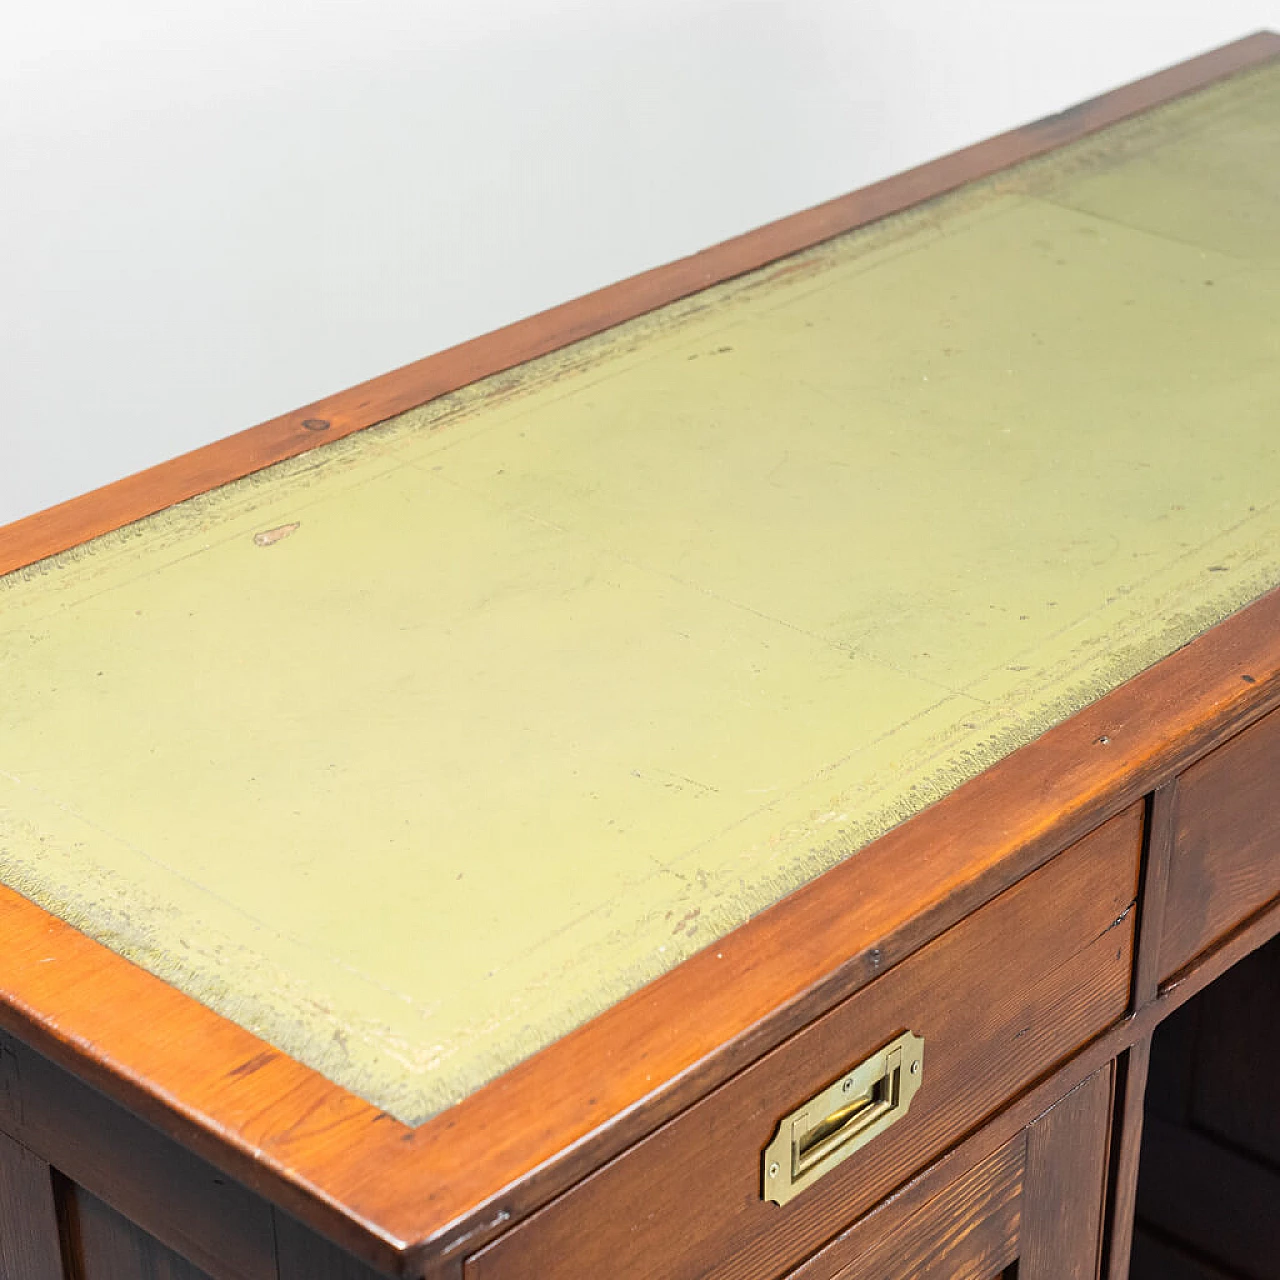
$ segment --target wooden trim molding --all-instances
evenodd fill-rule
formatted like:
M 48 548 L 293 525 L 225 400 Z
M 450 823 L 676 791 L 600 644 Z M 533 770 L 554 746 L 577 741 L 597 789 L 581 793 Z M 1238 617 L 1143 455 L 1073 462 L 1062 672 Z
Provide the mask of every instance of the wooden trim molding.
M 224 484 L 386 420 L 474 382 L 599 333 L 682 298 L 1076 140 L 1235 73 L 1280 56 L 1280 34 L 1262 31 L 1070 108 L 731 239 L 696 254 L 640 274 L 441 352 L 16 522 L 0 530 L 0 575 L 36 562 Z
M 672 971 L 415 1130 L 397 1122 L 6 889 L 0 888 L 0 1025 L 365 1261 L 391 1275 L 456 1276 L 460 1258 L 649 1132 L 827 1010 L 1280 702 L 1280 591 L 1275 591 L 1108 695 Z M 0 530 L 0 573 L 25 565 L 174 503 L 797 250 L 1069 141 L 1280 54 L 1280 36 L 1260 34 L 1052 117 L 444 353 Z M 1100 1042 L 1110 1056 L 1148 1030 L 1158 1004 L 1183 997 L 1197 981 L 1154 997 Z M 1091 1048 L 1079 1061 L 1090 1072 L 1107 1061 Z M 1273 910 L 1248 938 L 1276 924 Z M 483 1145 L 461 1140 L 472 1131 L 486 1134 Z

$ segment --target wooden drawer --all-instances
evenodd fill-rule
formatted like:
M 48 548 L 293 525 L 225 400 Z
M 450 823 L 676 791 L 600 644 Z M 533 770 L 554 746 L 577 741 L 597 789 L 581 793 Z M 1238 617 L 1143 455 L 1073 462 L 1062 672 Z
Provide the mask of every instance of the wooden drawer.
M 995 1280 L 1016 1263 L 1018 1280 L 1079 1280 L 1097 1275 L 1113 1093 L 1110 1063 L 1053 1105 L 1013 1139 L 938 1189 L 939 1176 L 952 1161 L 947 1156 L 787 1275 L 786 1280 Z
M 1176 825 L 1158 970 L 1162 982 L 1280 892 L 1280 711 L 1274 711 L 1187 770 L 1178 781 Z
M 809 1254 L 1025 1086 L 1125 1011 L 1129 995 L 1134 905 L 1141 838 L 1141 807 L 1135 805 L 802 1031 L 538 1213 L 468 1260 L 466 1280 L 512 1280 L 533 1275 L 548 1277 L 773 1277 Z M 924 1038 L 924 1070 L 910 1110 L 895 1125 L 783 1207 L 762 1200 L 762 1155 L 781 1118 L 907 1029 Z

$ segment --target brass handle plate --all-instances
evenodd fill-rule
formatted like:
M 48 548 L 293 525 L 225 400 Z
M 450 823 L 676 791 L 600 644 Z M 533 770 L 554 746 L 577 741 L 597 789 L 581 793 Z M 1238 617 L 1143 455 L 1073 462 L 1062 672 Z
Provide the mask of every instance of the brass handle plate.
M 783 1205 L 881 1133 L 905 1114 L 922 1080 L 924 1039 L 907 1031 L 781 1120 L 763 1156 L 763 1199 Z

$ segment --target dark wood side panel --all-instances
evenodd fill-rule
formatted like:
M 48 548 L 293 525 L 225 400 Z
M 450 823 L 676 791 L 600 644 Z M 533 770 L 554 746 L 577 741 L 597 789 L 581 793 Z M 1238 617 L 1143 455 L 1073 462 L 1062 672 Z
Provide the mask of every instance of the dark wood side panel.
M 89 1193 L 102 1199 L 169 1248 L 216 1274 L 218 1280 L 276 1280 L 271 1206 L 12 1037 L 0 1031 L 0 1128 Z
M 1280 939 L 1275 939 L 1227 971 L 1200 997 L 1194 1072 L 1189 1084 L 1187 1118 L 1198 1129 L 1280 1171 Z
M 276 1222 L 279 1268 L 279 1280 L 381 1280 L 380 1275 L 335 1247 L 283 1212 L 277 1212 Z
M 1187 770 L 1178 782 L 1177 819 L 1165 908 L 1165 921 L 1159 968 L 1161 980 L 1167 980 L 1212 943 L 1280 893 L 1280 712 L 1273 712 Z
M 1139 1227 L 1132 1276 L 1162 1280 L 1162 1258 L 1188 1274 L 1225 1275 L 1265 1280 L 1280 1278 L 1280 1107 L 1276 1094 L 1276 1054 L 1280 1052 L 1280 937 L 1240 959 L 1157 1027 L 1152 1038 L 1150 1080 L 1136 1210 Z
M 552 1277 L 702 1277 L 709 1271 L 739 1280 L 770 1277 L 821 1245 L 841 1224 L 869 1207 L 1027 1084 L 1123 1014 L 1127 1006 L 1142 807 L 1135 806 L 931 944 L 467 1263 L 468 1280 L 513 1280 L 531 1274 Z M 925 1036 L 924 1080 L 909 1112 L 894 1127 L 783 1208 L 764 1201 L 760 1193 L 761 1155 L 782 1117 L 906 1028 Z
M 1157 1118 L 1149 1118 L 1144 1143 L 1144 1168 L 1139 1184 L 1138 1217 L 1141 1224 L 1227 1271 L 1255 1280 L 1275 1280 L 1280 1274 L 1280 1174 L 1190 1129 L 1180 1128 Z
M 67 1198 L 68 1236 L 75 1258 L 72 1271 L 75 1280 L 211 1280 L 208 1275 L 165 1246 L 82 1188 L 69 1187 Z
M 1113 1069 L 1098 1071 L 1028 1128 L 1022 1236 L 1018 1272 L 1019 1280 L 1096 1280 L 1100 1265 L 1113 1091 Z
M 64 1269 L 51 1170 L 47 1164 L 0 1132 L 0 1280 L 64 1280 Z

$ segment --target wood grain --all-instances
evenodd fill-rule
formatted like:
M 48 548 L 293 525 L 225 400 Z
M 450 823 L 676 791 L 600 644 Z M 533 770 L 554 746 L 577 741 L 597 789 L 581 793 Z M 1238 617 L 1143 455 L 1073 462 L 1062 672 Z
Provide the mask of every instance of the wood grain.
M 1160 952 L 1160 978 L 1165 981 L 1216 938 L 1280 893 L 1280 730 L 1280 714 L 1273 714 L 1195 764 L 1179 780 L 1178 820 L 1174 834 L 1165 909 L 1166 921 Z
M 1112 1146 L 1107 1239 L 1104 1256 L 1107 1280 L 1127 1280 L 1130 1263 L 1130 1249 L 1134 1222 L 1144 1116 L 1144 1103 L 1150 1051 L 1150 1039 L 1141 1039 L 1116 1064 L 1117 1086 L 1116 1119 Z
M 1215 946 L 1200 956 L 1196 964 L 1180 972 L 1176 978 L 1162 987 L 1158 998 L 1129 1020 L 1135 1032 L 1127 1043 L 1134 1042 L 1155 1028 L 1234 967 L 1271 942 L 1280 932 L 1280 900 L 1269 904 L 1245 921 Z
M 1145 1004 L 1155 997 L 1158 988 L 1161 952 L 1164 946 L 1166 901 L 1177 826 L 1178 778 L 1174 778 L 1155 790 L 1150 797 L 1144 853 L 1136 950 L 1133 998 L 1135 1008 Z
M 1275 705 L 1280 691 L 1280 596 L 1274 593 L 1080 714 L 724 940 L 725 967 L 699 956 L 416 1131 L 403 1127 L 6 890 L 0 891 L 0 1022 L 228 1173 L 387 1272 L 447 1274 L 458 1260 L 666 1121 L 1095 827 Z M 655 277 L 487 339 L 335 400 L 328 432 L 305 432 L 295 415 L 5 530 L 0 564 L 14 568 L 310 446 L 316 436 L 345 434 L 444 391 L 803 246 L 996 169 L 1277 54 L 1280 38 L 1260 36 L 1019 132 L 757 234 L 749 253 L 740 242 L 672 269 L 662 294 Z M 1212 970 L 1275 927 L 1261 914 L 1165 987 L 1160 998 L 1101 1043 L 1118 1052 Z M 458 1155 L 458 1132 L 493 1133 L 482 1155 Z
M 1280 714 L 1273 714 L 1190 768 L 1179 782 L 1179 804 L 1165 909 L 1166 921 L 1159 958 L 1159 975 L 1164 981 L 1237 922 L 1280 893 Z
M 51 1170 L 47 1164 L 0 1132 L 0 1280 L 64 1280 L 62 1252 Z
M 1163 989 L 1159 997 L 1089 1044 L 1058 1071 L 1037 1082 L 978 1131 L 953 1148 L 892 1195 L 876 1212 L 911 1214 L 1052 1109 L 1055 1104 L 1099 1073 L 1110 1074 L 1112 1063 L 1134 1045 L 1149 1039 L 1155 1028 L 1194 1009 L 1195 998 L 1280 933 L 1280 906 L 1255 917 L 1203 959 L 1202 964 L 1182 977 L 1177 985 Z M 1147 1260 L 1157 1256 L 1150 1240 L 1139 1233 L 1138 1244 Z M 1163 1273 L 1156 1269 L 1142 1274 L 1165 1280 Z M 1138 1260 L 1135 1247 L 1135 1278 Z
M 740 1280 L 765 1280 L 818 1246 L 838 1225 L 874 1203 L 1025 1084 L 1122 1014 L 1126 1006 L 1142 809 L 1137 805 L 819 1021 L 468 1263 L 467 1280 L 512 1280 L 529 1272 L 566 1277 L 662 1275 L 672 1279 L 722 1274 Z M 881 1140 L 848 1159 L 802 1195 L 781 1208 L 760 1198 L 760 1156 L 782 1117 L 906 1028 L 925 1038 L 923 1082 L 908 1114 Z
M 483 378 L 595 334 L 671 302 L 1065 144 L 1234 73 L 1274 58 L 1280 51 L 1280 36 L 1262 31 L 1064 111 L 732 239 L 694 255 L 644 273 L 417 362 L 17 522 L 0 531 L 0 575 L 32 563 L 179 502 L 382 421 Z
M 912 1192 L 937 1183 L 947 1162 L 942 1160 L 912 1186 L 888 1199 L 790 1274 L 787 1280 L 885 1280 L 928 1275 L 990 1277 L 1016 1261 L 1022 1280 L 1075 1280 L 1092 1275 L 1097 1262 L 1111 1101 L 1111 1066 L 1103 1067 L 1034 1119 L 1026 1129 L 923 1203 Z
M 1100 1260 L 1114 1072 L 1104 1067 L 1038 1119 L 1028 1130 L 1023 1217 L 1018 1274 L 1021 1280 L 1096 1280 Z
M 1175 986 L 1165 989 L 1157 1000 L 1098 1038 L 1052 1075 L 1040 1080 L 982 1127 L 893 1194 L 890 1201 L 896 1212 L 913 1213 L 1009 1140 L 1054 1104 L 1131 1044 L 1147 1036 L 1158 1023 L 1167 1024 L 1197 1007 L 1194 998 L 1222 976 L 1257 953 L 1257 948 L 1280 931 L 1280 907 L 1254 918 L 1213 951 L 1200 967 L 1187 974 Z M 302 1260 L 303 1274 L 307 1265 L 336 1267 L 344 1280 L 343 1266 L 362 1280 L 361 1267 L 315 1239 L 306 1229 L 278 1214 L 278 1228 L 287 1233 L 291 1227 L 303 1244 L 297 1255 Z M 456 1280 L 460 1272 L 443 1265 L 429 1274 Z M 1190 1103 L 1185 1100 L 1176 1105 L 1184 1110 Z M 134 1118 L 131 1124 L 142 1129 L 142 1122 Z M 287 1265 L 282 1251 L 281 1268 Z M 1189 1097 L 1189 1087 L 1181 1091 Z
M 223 1280 L 220 1272 L 212 1277 L 166 1247 L 97 1198 L 78 1187 L 72 1189 L 70 1214 L 73 1225 L 70 1233 L 76 1257 L 70 1274 L 78 1280 Z
M 25 1046 L 0 1032 L 0 1052 L 4 1056 L 6 1088 L 0 1094 L 0 1127 L 65 1176 L 107 1202 L 153 1236 L 224 1280 L 276 1280 L 271 1207 L 160 1133 L 136 1121 L 131 1115 Z
M 907 1215 L 895 1200 L 875 1209 L 809 1261 L 787 1275 L 787 1280 L 988 1280 L 1017 1259 L 1022 1209 L 1025 1142 L 1021 1135 L 951 1185 L 925 1206 Z

